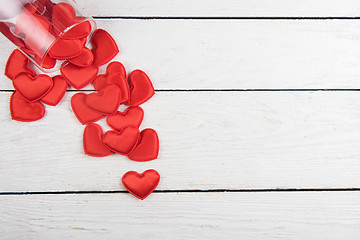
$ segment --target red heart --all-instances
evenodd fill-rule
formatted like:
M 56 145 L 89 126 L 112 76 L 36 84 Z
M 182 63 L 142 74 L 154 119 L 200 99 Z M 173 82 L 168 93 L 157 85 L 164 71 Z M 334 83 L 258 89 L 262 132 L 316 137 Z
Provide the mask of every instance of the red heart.
M 35 71 L 30 68 L 29 67 L 29 60 L 23 53 L 16 49 L 16 50 L 13 51 L 8 60 L 5 69 L 5 74 L 8 78 L 12 80 L 17 76 L 22 73 L 27 73 L 31 75 L 32 76 L 36 76 L 36 75 Z
M 87 36 L 91 33 L 91 26 L 90 22 L 85 19 L 81 17 L 77 17 L 75 11 L 71 5 L 64 3 L 58 3 L 53 7 L 52 16 L 52 20 L 54 27 L 55 33 L 63 39 L 78 39 L 83 38 Z
M 6 22 L 0 22 L 0 32 L 5 36 L 12 42 L 17 46 L 23 48 L 21 47 L 25 47 L 25 43 L 19 38 L 13 34 L 10 30 L 11 29 L 17 25 L 10 23 Z
M 49 92 L 41 99 L 41 103 L 42 102 L 48 105 L 55 106 L 59 103 L 64 96 L 66 92 L 68 85 L 68 84 L 62 76 L 58 75 L 59 76 L 55 76 L 52 78 L 53 82 L 53 86 Z
M 96 112 L 86 105 L 85 100 L 87 96 L 85 93 L 77 93 L 72 97 L 71 101 L 71 105 L 74 113 L 77 118 L 83 125 L 98 121 L 99 120 L 104 117 L 104 115 L 97 112 Z
M 82 54 L 83 48 L 84 48 L 82 40 L 70 40 L 58 39 L 51 47 L 48 53 L 50 57 L 61 60 L 63 60 L 76 57 Z
M 154 88 L 150 79 L 149 78 L 143 71 L 139 70 L 136 70 L 131 73 L 129 77 L 130 91 L 130 100 L 128 101 L 128 105 L 131 106 L 137 106 L 145 102 L 151 98 L 155 93 Z
M 46 54 L 43 60 L 40 56 L 36 55 L 34 59 L 37 64 L 45 69 L 51 69 L 55 67 L 56 63 L 56 59 L 52 58 L 47 54 Z
M 109 33 L 102 29 L 97 29 L 94 33 L 91 39 L 92 45 L 93 43 L 93 48 L 92 50 L 94 57 L 93 65 L 98 66 L 104 65 L 105 64 L 110 61 L 118 54 L 119 50 L 117 44 Z
M 140 133 L 141 137 L 139 142 L 136 146 L 128 156 L 129 159 L 136 161 L 150 161 L 155 159 L 158 157 L 159 149 L 159 139 L 157 134 L 155 130 L 151 129 L 145 129 Z
M 97 124 L 91 124 L 87 126 L 86 125 L 83 136 L 83 145 L 85 154 L 95 157 L 104 157 L 113 154 L 113 152 L 108 149 L 104 144 L 102 140 L 102 138 L 103 132 L 101 127 Z
M 110 75 L 117 73 L 121 74 L 122 77 L 126 78 L 126 72 L 124 66 L 119 62 L 116 61 L 112 62 L 108 65 L 106 70 L 106 74 L 99 75 L 94 81 L 93 84 L 95 89 L 98 90 L 102 89 L 103 88 L 107 85 L 106 81 Z
M 121 97 L 120 95 L 121 91 L 120 89 L 117 85 L 113 84 L 106 87 L 98 92 L 89 94 L 85 100 L 86 104 L 94 110 L 100 113 L 102 113 L 106 115 L 114 114 L 117 110 L 121 103 L 120 101 Z
M 128 100 L 130 94 L 129 91 L 129 87 L 126 78 L 123 77 L 121 73 L 111 73 L 113 74 L 109 74 L 108 77 L 105 78 L 101 76 L 99 76 L 94 80 L 93 84 L 94 88 L 98 91 L 104 88 L 109 85 L 114 84 L 118 86 L 120 88 L 121 92 L 120 94 L 121 96 L 120 102 L 122 103 L 126 103 Z
M 118 111 L 116 114 L 108 116 L 106 120 L 107 124 L 113 129 L 119 131 L 126 127 L 132 126 L 138 128 L 139 128 L 143 119 L 144 113 L 143 109 L 140 107 L 128 107 L 124 113 Z
M 158 185 L 160 180 L 160 176 L 158 172 L 154 170 L 151 169 L 144 172 L 144 173 L 140 174 L 134 171 L 127 172 L 122 178 L 122 182 L 124 186 L 131 194 L 140 199 L 143 200 L 147 197 L 155 190 Z
M 45 108 L 44 107 L 41 103 L 37 102 L 33 103 L 30 103 L 24 100 L 22 96 L 16 91 L 12 94 L 10 101 L 10 110 L 13 121 L 14 120 L 25 122 L 29 122 L 36 121 L 40 119 L 44 116 L 45 112 Z
M 104 134 L 103 139 L 104 144 L 112 151 L 122 155 L 126 155 L 133 150 L 133 149 L 136 145 L 140 137 L 140 134 L 138 129 L 133 127 L 127 127 L 120 132 L 112 131 L 108 131 Z
M 53 85 L 53 81 L 52 80 L 49 76 L 45 75 L 39 75 L 35 77 L 33 77 L 30 75 L 25 73 L 21 73 L 23 74 L 18 75 L 13 81 L 14 88 L 18 91 L 20 95 L 24 97 L 26 101 L 33 102 L 37 101 L 46 95 L 51 89 Z
M 63 65 L 60 70 L 66 81 L 73 87 L 78 90 L 85 87 L 93 81 L 97 75 L 99 70 L 97 66 L 79 67 L 77 66 L 72 64 L 68 64 L 64 66 Z
M 91 50 L 85 47 L 84 47 L 81 54 L 76 57 L 67 59 L 69 62 L 80 67 L 85 67 L 91 65 L 93 61 L 93 55 Z

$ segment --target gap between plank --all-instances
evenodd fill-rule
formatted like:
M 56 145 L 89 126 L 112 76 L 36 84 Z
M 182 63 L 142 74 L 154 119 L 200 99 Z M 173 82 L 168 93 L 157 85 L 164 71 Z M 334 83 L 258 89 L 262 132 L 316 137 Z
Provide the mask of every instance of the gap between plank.
M 94 19 L 101 19 L 99 20 L 108 19 L 120 19 L 149 20 L 355 20 L 360 19 L 360 16 L 352 17 L 182 17 L 160 16 L 107 16 L 93 16 Z

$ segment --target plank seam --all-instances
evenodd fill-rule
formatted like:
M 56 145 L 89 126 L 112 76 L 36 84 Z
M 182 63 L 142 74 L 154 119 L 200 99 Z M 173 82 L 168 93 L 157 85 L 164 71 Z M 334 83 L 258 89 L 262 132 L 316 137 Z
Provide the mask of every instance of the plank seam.
M 360 19 L 360 16 L 348 17 L 338 17 L 340 16 L 334 17 L 188 17 L 180 16 L 182 17 L 162 16 L 93 16 L 94 19 L 104 20 L 109 19 L 117 19 L 132 20 L 130 19 L 137 20 L 356 20 Z

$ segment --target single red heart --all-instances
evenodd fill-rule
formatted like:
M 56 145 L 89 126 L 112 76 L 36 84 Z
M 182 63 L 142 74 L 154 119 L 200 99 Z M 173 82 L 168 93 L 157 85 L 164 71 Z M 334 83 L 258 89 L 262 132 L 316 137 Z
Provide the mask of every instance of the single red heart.
M 45 75 L 39 75 L 35 77 L 33 77 L 27 73 L 23 73 L 14 78 L 13 83 L 14 88 L 18 91 L 20 95 L 24 97 L 24 99 L 30 102 L 34 102 L 37 101 L 46 95 L 51 89 L 53 85 L 53 81 L 52 80 L 49 76 Z
M 117 73 L 121 75 L 122 77 L 126 79 L 126 71 L 124 67 L 120 62 L 115 61 L 113 62 L 112 62 L 107 66 L 106 73 L 98 76 L 94 81 L 93 84 L 95 89 L 98 90 L 99 90 L 103 88 L 107 85 L 106 81 L 109 77 L 109 76 L 114 74 Z
M 69 58 L 68 61 L 73 64 L 80 67 L 85 67 L 91 65 L 93 61 L 93 55 L 91 50 L 85 47 L 83 47 L 82 53 L 76 57 L 72 58 Z
M 132 160 L 141 162 L 144 161 L 150 161 L 155 159 L 158 157 L 159 149 L 159 139 L 157 134 L 155 130 L 151 129 L 146 129 L 140 132 L 140 140 L 134 149 L 129 153 L 128 158 Z
M 27 73 L 31 75 L 32 76 L 36 76 L 36 74 L 34 70 L 30 68 L 29 67 L 29 60 L 21 51 L 17 49 L 13 51 L 8 60 L 5 69 L 5 74 L 8 78 L 12 80 L 17 76 L 22 73 Z
M 51 69 L 55 67 L 56 63 L 56 59 L 52 58 L 47 54 L 46 54 L 43 60 L 40 56 L 36 55 L 34 59 L 36 63 L 40 66 L 45 69 Z
M 60 70 L 66 81 L 73 87 L 78 90 L 79 90 L 85 87 L 93 81 L 97 75 L 99 70 L 99 68 L 95 66 L 81 67 L 79 67 L 75 65 L 69 63 L 62 67 L 61 68 Z
M 92 64 L 96 66 L 100 66 L 105 64 L 113 59 L 119 52 L 118 46 L 117 45 L 115 41 L 109 33 L 102 29 L 97 29 L 94 33 L 91 39 L 92 45 L 93 43 L 93 47 L 92 51 L 94 56 L 94 60 Z
M 104 134 L 103 139 L 104 144 L 112 151 L 122 155 L 126 155 L 131 152 L 136 145 L 139 140 L 140 136 L 140 133 L 138 129 L 133 127 L 127 127 L 120 132 L 112 131 L 108 131 Z
M 118 111 L 116 114 L 108 116 L 106 120 L 107 124 L 113 129 L 117 131 L 120 131 L 125 128 L 130 126 L 138 128 L 140 126 L 144 116 L 144 112 L 142 108 L 140 107 L 128 107 L 124 113 Z
M 58 39 L 51 47 L 48 53 L 50 57 L 61 60 L 69 59 L 70 58 L 74 58 L 82 54 L 83 50 L 83 42 L 80 40 L 70 40 Z
M 49 92 L 41 99 L 41 103 L 42 102 L 48 105 L 55 106 L 59 103 L 64 96 L 66 92 L 68 85 L 68 84 L 62 76 L 58 75 L 59 76 L 55 76 L 52 78 L 53 82 L 53 86 Z
M 45 114 L 45 110 L 44 106 L 40 103 L 38 102 L 30 103 L 24 100 L 22 96 L 16 91 L 12 94 L 12 95 L 10 99 L 10 109 L 11 115 L 13 120 L 25 122 L 29 122 L 36 121 L 42 118 Z
M 99 76 L 94 80 L 93 84 L 94 88 L 98 91 L 104 88 L 109 85 L 113 84 L 117 85 L 120 89 L 121 91 L 120 95 L 121 95 L 120 103 L 126 103 L 128 100 L 130 94 L 129 89 L 129 87 L 126 78 L 123 77 L 121 73 L 111 73 L 113 74 L 109 74 L 106 78 Z
M 89 107 L 98 112 L 107 115 L 114 114 L 118 109 L 121 103 L 120 101 L 121 97 L 120 93 L 122 93 L 120 89 L 117 85 L 113 84 L 106 87 L 98 92 L 87 95 L 85 102 Z
M 87 36 L 91 33 L 91 25 L 89 21 L 84 18 L 76 16 L 76 13 L 72 6 L 66 3 L 58 3 L 53 7 L 52 14 L 52 20 L 54 27 L 55 32 L 57 36 L 61 36 L 62 39 L 78 39 L 83 38 Z
M 87 96 L 85 93 L 77 93 L 72 97 L 71 101 L 71 105 L 74 113 L 76 117 L 80 122 L 83 125 L 98 121 L 99 120 L 105 116 L 91 109 L 85 102 L 85 100 Z
M 130 171 L 125 174 L 122 178 L 122 181 L 123 185 L 131 194 L 140 199 L 143 200 L 149 196 L 156 188 L 158 185 L 160 180 L 160 176 L 158 172 L 152 169 L 150 169 L 141 174 L 138 173 L 134 171 Z
M 131 73 L 129 77 L 130 91 L 130 98 L 128 102 L 129 107 L 130 106 L 136 106 L 140 105 L 150 99 L 155 93 L 155 91 L 151 81 L 147 75 L 146 74 L 146 73 L 140 70 L 136 70 Z
M 105 145 L 102 140 L 103 132 L 101 127 L 97 124 L 90 124 L 85 127 L 85 128 L 83 136 L 83 146 L 85 154 L 95 157 L 104 157 L 113 154 L 113 152 L 108 149 Z

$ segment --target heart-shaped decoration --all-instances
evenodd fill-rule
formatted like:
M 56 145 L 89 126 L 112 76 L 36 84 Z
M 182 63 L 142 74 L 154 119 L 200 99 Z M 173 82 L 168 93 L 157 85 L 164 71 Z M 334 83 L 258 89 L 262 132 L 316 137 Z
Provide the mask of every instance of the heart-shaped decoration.
M 10 109 L 11 115 L 13 120 L 25 122 L 29 122 L 36 121 L 40 119 L 44 116 L 45 112 L 45 108 L 44 107 L 41 103 L 37 102 L 33 103 L 30 103 L 24 100 L 22 96 L 16 91 L 12 94 L 12 95 L 10 99 Z
M 91 50 L 85 47 L 84 47 L 81 54 L 76 57 L 68 59 L 69 62 L 77 66 L 82 67 L 86 67 L 92 64 L 93 60 L 93 55 Z
M 102 29 L 97 29 L 94 33 L 91 39 L 92 45 L 93 43 L 93 47 L 92 51 L 94 56 L 94 60 L 92 64 L 96 66 L 100 66 L 105 64 L 113 59 L 119 52 L 118 46 L 117 45 L 115 41 L 109 33 Z
M 39 75 L 35 77 L 33 77 L 27 73 L 23 73 L 14 78 L 13 83 L 14 88 L 18 91 L 20 95 L 24 97 L 24 99 L 30 102 L 34 102 L 37 101 L 46 95 L 51 89 L 53 85 L 53 81 L 52 80 L 49 76 L 45 75 Z
M 113 84 L 106 87 L 98 92 L 89 94 L 85 100 L 86 104 L 94 110 L 100 113 L 107 115 L 114 114 L 118 109 L 121 103 L 121 91 L 120 89 L 117 85 Z
M 128 102 L 129 107 L 130 106 L 137 106 L 145 102 L 151 98 L 155 93 L 155 91 L 151 81 L 147 75 L 143 71 L 139 70 L 136 70 L 131 73 L 129 77 L 130 91 L 130 98 Z
M 91 125 L 87 125 L 84 131 L 83 138 L 83 145 L 85 154 L 95 157 L 104 157 L 113 154 L 113 152 L 108 149 L 105 145 L 102 140 L 103 132 L 101 127 L 97 124 L 89 124 Z
M 87 96 L 85 93 L 77 93 L 72 97 L 71 101 L 71 105 L 74 113 L 77 118 L 80 122 L 83 125 L 98 121 L 99 120 L 105 116 L 91 109 L 85 102 L 85 100 Z
M 78 39 L 83 38 L 87 36 L 91 33 L 91 26 L 90 22 L 85 19 L 81 17 L 77 17 L 75 11 L 72 6 L 66 3 L 58 3 L 53 7 L 52 16 L 52 21 L 54 26 L 54 30 L 57 36 L 61 36 L 62 39 Z
M 0 22 L 0 32 L 7 38 L 17 46 L 21 48 L 23 48 L 25 47 L 25 43 L 19 38 L 14 35 L 10 30 L 11 29 L 15 27 L 16 27 L 16 25 L 12 23 L 4 22 Z
M 53 86 L 49 92 L 41 99 L 41 103 L 42 102 L 48 105 L 55 106 L 59 103 L 64 96 L 66 92 L 68 85 L 68 84 L 62 76 L 58 75 L 59 76 L 55 76 L 52 78 L 53 82 Z
M 82 54 L 84 46 L 82 40 L 70 40 L 58 39 L 51 47 L 48 53 L 50 57 L 54 58 L 55 59 L 63 60 L 67 59 L 74 58 Z
M 126 77 L 126 72 L 125 68 L 122 63 L 118 62 L 119 61 L 115 61 L 108 64 L 106 71 L 106 74 L 104 75 L 107 75 L 115 73 L 120 73 L 125 79 Z
M 31 75 L 32 76 L 36 76 L 36 75 L 35 71 L 30 68 L 29 67 L 29 59 L 20 51 L 16 49 L 16 50 L 13 51 L 8 60 L 5 69 L 5 74 L 8 78 L 12 80 L 17 76 L 22 73 L 27 73 Z
M 124 113 L 118 111 L 116 114 L 108 116 L 106 120 L 107 124 L 113 129 L 117 131 L 120 131 L 125 128 L 130 126 L 134 127 L 139 128 L 143 119 L 144 113 L 143 109 L 140 107 L 128 107 Z
M 121 97 L 120 102 L 125 104 L 128 100 L 130 94 L 129 89 L 129 87 L 126 78 L 123 77 L 121 73 L 111 73 L 113 74 L 109 74 L 106 78 L 99 76 L 94 80 L 93 85 L 96 90 L 99 91 L 109 85 L 114 84 L 118 86 L 122 92 L 120 93 Z
M 112 151 L 122 155 L 126 155 L 131 152 L 136 145 L 139 140 L 140 136 L 139 130 L 137 128 L 131 127 L 127 127 L 120 132 L 112 131 L 108 131 L 104 134 L 103 139 L 104 144 Z
M 43 60 L 40 56 L 38 56 L 36 55 L 34 59 L 37 64 L 38 64 L 45 69 L 51 69 L 55 67 L 56 63 L 56 59 L 52 58 L 47 54 L 46 54 Z
M 150 169 L 141 174 L 138 173 L 134 171 L 127 172 L 122 178 L 122 181 L 123 185 L 131 194 L 140 199 L 143 200 L 147 197 L 155 190 L 158 185 L 160 180 L 160 176 L 158 172 L 154 170 Z
M 155 130 L 151 129 L 144 129 L 140 134 L 140 140 L 136 146 L 128 156 L 129 159 L 136 161 L 150 161 L 155 159 L 158 157 L 159 149 L 159 139 L 157 134 Z
M 99 68 L 95 66 L 81 67 L 71 64 L 66 64 L 65 66 L 61 67 L 61 69 L 60 70 L 66 81 L 73 87 L 78 90 L 79 90 L 85 87 L 93 81 L 97 75 L 99 70 Z

